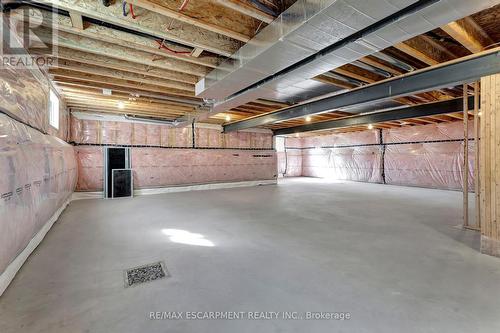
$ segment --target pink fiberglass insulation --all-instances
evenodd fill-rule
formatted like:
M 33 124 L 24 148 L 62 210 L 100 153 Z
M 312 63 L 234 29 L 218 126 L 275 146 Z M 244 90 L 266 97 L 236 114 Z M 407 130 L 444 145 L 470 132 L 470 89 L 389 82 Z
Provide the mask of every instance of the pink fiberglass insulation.
M 387 143 L 384 156 L 385 183 L 397 185 L 426 187 L 444 189 L 461 189 L 463 180 L 463 142 L 458 141 L 446 142 L 429 142 L 427 141 L 463 140 L 463 125 L 461 121 L 456 122 L 424 125 L 383 130 L 383 142 Z M 358 147 L 355 145 L 369 145 L 379 143 L 379 131 L 368 131 L 333 134 L 320 136 L 302 137 L 299 142 L 296 137 L 287 139 L 287 147 L 302 146 L 302 176 L 320 177 L 370 182 L 383 182 L 381 165 L 382 147 L 378 145 Z M 473 190 L 474 182 L 474 142 L 469 140 L 469 188 Z M 469 138 L 473 137 L 472 126 L 469 126 Z M 281 156 L 279 162 L 280 168 L 283 162 Z M 342 148 L 338 146 L 352 146 Z
M 104 175 L 104 155 L 102 147 L 86 146 L 74 146 L 78 169 L 78 174 L 77 191 L 99 191 L 103 189 Z
M 276 159 L 275 152 L 263 150 L 256 151 L 250 150 L 213 149 L 208 150 L 200 149 L 172 149 L 145 147 L 133 147 L 131 151 L 132 161 L 132 167 L 134 171 L 134 185 L 135 189 L 142 188 L 163 187 L 177 185 L 183 185 L 218 182 L 227 182 L 274 179 L 276 175 Z M 101 147 L 93 147 L 75 146 L 78 163 L 78 178 L 77 191 L 101 191 L 103 187 L 103 152 Z
M 224 182 L 274 179 L 276 175 L 276 156 L 272 148 L 272 133 L 241 132 L 222 134 L 219 129 L 205 128 L 195 128 L 195 136 L 196 148 L 213 148 L 211 149 L 192 149 L 192 128 L 174 128 L 162 125 L 125 122 L 82 120 L 73 117 L 71 124 L 71 137 L 73 142 L 83 144 L 75 147 L 79 173 L 77 191 L 101 191 L 103 187 L 103 147 L 83 146 L 87 144 L 145 145 L 153 147 L 131 147 L 131 154 L 135 188 L 142 188 L 217 182 Z M 300 166 L 297 170 L 297 176 L 301 173 Z M 259 150 L 242 150 L 250 148 Z
M 77 173 L 75 155 L 72 147 L 56 137 L 45 135 L 4 115 L 0 115 L 0 172 L 2 176 L 0 180 L 1 203 L 0 208 L 0 273 L 4 271 L 11 261 L 24 249 L 35 234 L 40 230 L 71 195 L 75 187 Z
M 146 148 L 132 148 L 132 167 L 134 171 L 134 188 L 144 188 L 217 182 L 227 182 L 274 179 L 276 175 L 276 157 L 274 151 L 228 150 L 178 149 Z
M 164 125 L 149 124 L 126 122 L 83 120 L 72 117 L 71 122 L 71 141 L 80 144 L 97 144 L 142 145 L 164 147 L 174 147 L 185 148 L 192 147 L 192 130 L 190 127 L 184 128 L 174 128 Z M 226 134 L 222 133 L 218 129 L 206 128 L 195 128 L 195 140 L 197 148 L 237 148 L 272 149 L 272 133 L 245 132 L 235 132 Z
M 12 66 L 7 62 L 4 66 L 0 66 L 0 105 L 9 115 L 45 132 L 47 131 L 48 125 L 47 111 L 49 91 L 49 80 L 38 70 L 33 70 L 16 66 Z M 15 54 L 16 52 L 4 49 L 5 54 Z M 8 43 L 4 43 L 3 47 L 9 48 Z M 5 25 L 0 28 L 6 28 Z
M 400 145 L 387 145 L 385 159 L 385 168 L 386 182 L 390 184 L 416 186 L 444 189 L 461 189 L 463 181 L 463 142 L 438 142 L 434 143 L 416 143 Z M 396 143 L 407 142 L 463 139 L 463 125 L 462 122 L 445 123 L 383 130 L 384 142 Z M 469 140 L 469 187 L 472 191 L 474 184 L 474 142 Z M 473 137 L 472 125 L 469 129 L 469 137 Z

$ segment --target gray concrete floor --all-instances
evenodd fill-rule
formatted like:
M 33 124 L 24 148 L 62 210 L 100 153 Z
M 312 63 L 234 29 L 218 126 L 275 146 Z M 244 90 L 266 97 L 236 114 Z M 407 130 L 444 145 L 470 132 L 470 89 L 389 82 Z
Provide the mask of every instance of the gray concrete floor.
M 85 200 L 72 202 L 38 248 L 30 257 L 0 300 L 0 332 L 323 332 L 500 332 L 500 259 L 477 253 L 479 234 L 455 228 L 461 219 L 461 193 L 457 192 L 345 182 L 329 183 L 314 179 L 300 178 L 282 181 L 281 185 L 157 195 L 117 200 Z M 149 320 L 149 313 L 155 311 L 295 311 L 350 312 L 351 320 Z M 172 277 L 124 289 L 123 270 L 160 260 L 165 262 Z M 176 235 L 163 229 L 184 230 Z

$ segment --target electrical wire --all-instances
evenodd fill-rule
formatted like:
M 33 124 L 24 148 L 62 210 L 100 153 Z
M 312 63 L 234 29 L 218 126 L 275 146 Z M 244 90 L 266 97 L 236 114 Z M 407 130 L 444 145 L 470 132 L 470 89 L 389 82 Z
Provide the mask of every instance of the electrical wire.
M 164 49 L 168 51 L 169 52 L 176 54 L 191 54 L 191 51 L 177 51 L 170 48 L 166 46 L 163 42 L 163 41 L 156 40 L 156 41 L 159 45 L 159 49 Z
M 130 13 L 133 19 L 137 18 L 136 17 L 136 15 L 134 13 L 133 9 L 133 5 L 131 4 L 129 4 Z

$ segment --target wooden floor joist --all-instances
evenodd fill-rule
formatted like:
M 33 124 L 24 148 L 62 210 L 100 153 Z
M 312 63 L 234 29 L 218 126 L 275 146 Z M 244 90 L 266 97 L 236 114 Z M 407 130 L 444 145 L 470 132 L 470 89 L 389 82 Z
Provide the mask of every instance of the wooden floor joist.
M 213 32 L 247 43 L 251 39 L 252 35 L 238 31 L 219 25 L 215 16 L 205 15 L 201 18 L 195 18 L 179 11 L 177 5 L 178 5 L 177 1 L 167 0 L 128 0 L 128 2 L 132 4 L 169 18 L 177 20 L 180 22 L 185 23 Z M 219 8 L 207 8 L 207 10 L 213 11 L 220 10 L 220 5 Z M 221 12 L 217 14 L 224 17 Z M 244 24 L 238 24 L 239 28 Z M 234 29 L 238 28 L 235 24 Z
M 167 78 L 173 81 L 195 84 L 198 80 L 198 77 L 193 75 L 183 74 L 178 72 L 143 64 L 140 59 L 131 59 L 127 61 L 95 54 L 59 47 L 57 54 L 58 60 L 63 66 L 67 64 L 71 66 L 76 63 L 84 65 L 91 65 L 140 74 L 146 76 L 161 78 Z M 34 49 L 32 53 L 36 53 Z
M 228 57 L 238 49 L 240 45 L 238 41 L 221 35 L 217 33 L 175 20 L 170 23 L 164 16 L 150 11 L 142 10 L 135 19 L 130 16 L 123 16 L 122 5 L 120 1 L 113 2 L 107 7 L 103 6 L 100 1 L 92 0 L 38 0 L 38 2 L 49 5 L 53 5 L 63 10 L 76 12 L 83 16 L 92 18 L 134 30 L 139 31 L 192 47 L 198 47 L 220 55 Z
M 89 38 L 103 42 L 114 44 L 167 57 L 194 64 L 213 68 L 217 67 L 221 60 L 219 57 L 205 53 L 203 57 L 194 57 L 189 55 L 189 53 L 199 48 L 195 48 L 183 47 L 178 45 L 170 47 L 171 51 L 164 48 L 160 50 L 160 46 L 161 39 L 156 39 L 118 30 L 92 23 L 86 22 L 84 30 L 73 26 L 73 19 L 56 13 L 50 13 L 44 10 L 38 11 L 29 11 L 31 18 L 45 27 L 57 24 L 58 31 L 69 33 Z M 24 19 L 25 12 L 21 9 L 17 9 L 12 11 L 10 15 L 22 20 Z
M 60 31 L 57 42 L 59 46 L 83 52 L 85 52 L 131 62 L 140 62 L 147 65 L 174 71 L 185 74 L 195 75 L 201 77 L 207 74 L 209 70 L 203 66 L 188 63 L 174 59 L 146 52 L 140 51 L 130 48 L 100 41 Z M 51 39 L 48 31 L 42 28 L 35 30 L 42 40 L 50 43 Z

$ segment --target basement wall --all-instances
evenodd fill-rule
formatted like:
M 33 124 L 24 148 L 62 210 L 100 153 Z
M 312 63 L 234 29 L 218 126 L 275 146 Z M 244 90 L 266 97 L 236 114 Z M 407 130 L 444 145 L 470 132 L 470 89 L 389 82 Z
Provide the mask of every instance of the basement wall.
M 75 187 L 77 167 L 72 146 L 64 142 L 68 134 L 69 116 L 61 100 L 60 109 L 60 130 L 50 127 L 48 123 L 48 100 L 50 83 L 41 71 L 17 68 L 0 67 L 0 161 L 0 234 L 0 295 L 1 295 L 31 251 L 36 247 L 66 204 Z
M 463 153 L 463 125 L 461 121 L 454 122 L 405 127 L 395 129 L 373 130 L 296 138 L 292 142 L 288 138 L 286 147 L 288 158 L 295 159 L 301 156 L 301 173 L 294 169 L 292 173 L 287 172 L 285 176 L 304 176 L 368 182 L 442 189 L 461 190 L 463 181 L 462 169 Z M 469 188 L 474 189 L 474 142 L 469 140 Z M 469 138 L 473 138 L 472 125 L 469 129 Z M 283 165 L 284 155 L 279 159 L 279 166 Z
M 198 127 L 194 129 L 194 146 L 192 128 L 177 129 L 164 125 L 111 121 L 101 121 L 71 118 L 71 140 L 75 145 L 79 173 L 77 191 L 103 191 L 103 150 L 106 145 L 131 146 L 131 159 L 134 172 L 134 188 L 139 189 L 224 182 L 267 180 L 274 180 L 277 174 L 276 157 L 272 144 L 272 132 L 255 132 L 245 131 L 226 134 L 221 134 L 220 129 Z

